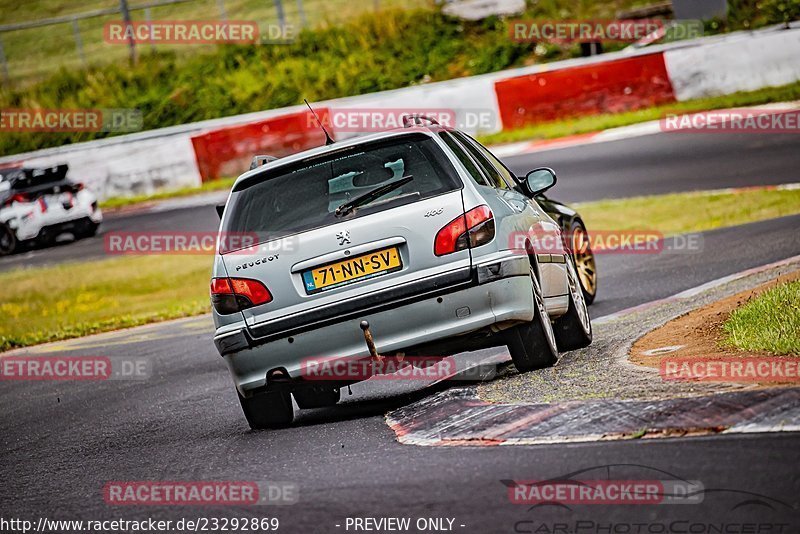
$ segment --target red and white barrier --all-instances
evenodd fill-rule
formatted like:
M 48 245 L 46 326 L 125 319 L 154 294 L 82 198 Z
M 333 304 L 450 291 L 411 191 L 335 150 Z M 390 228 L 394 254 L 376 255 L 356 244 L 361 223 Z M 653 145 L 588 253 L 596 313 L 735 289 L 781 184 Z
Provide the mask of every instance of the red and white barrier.
M 566 117 L 621 112 L 645 108 L 675 101 L 675 97 L 661 52 L 552 70 L 500 80 L 495 85 L 503 127 L 511 129 L 533 123 L 550 121 Z
M 730 94 L 740 91 L 751 91 L 766 87 L 790 84 L 800 79 L 800 29 L 761 32 L 743 37 L 737 34 L 711 39 L 699 46 L 669 50 L 664 53 L 665 64 L 678 101 L 683 101 L 698 98 Z
M 229 126 L 195 135 L 191 139 L 201 179 L 205 182 L 227 176 L 236 176 L 248 168 L 254 155 L 267 154 L 280 157 L 321 145 L 326 141 L 324 135 L 314 123 L 313 117 L 309 111 L 300 111 L 241 125 Z M 325 121 L 328 114 L 327 108 L 321 108 L 316 110 L 320 120 Z
M 33 167 L 44 167 L 67 163 L 70 168 L 68 176 L 85 184 L 101 199 L 120 196 L 147 195 L 164 190 L 200 185 L 198 165 L 194 149 L 188 134 L 154 135 L 133 140 L 124 136 L 60 147 L 6 157 L 2 161 Z

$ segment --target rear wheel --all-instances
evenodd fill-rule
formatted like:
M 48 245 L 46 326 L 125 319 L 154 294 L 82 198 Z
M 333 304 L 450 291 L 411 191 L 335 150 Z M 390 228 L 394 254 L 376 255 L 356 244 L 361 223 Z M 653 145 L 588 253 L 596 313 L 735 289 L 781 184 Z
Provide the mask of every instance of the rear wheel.
M 293 421 L 294 413 L 290 393 L 279 391 L 260 393 L 248 398 L 243 397 L 237 390 L 238 397 L 244 414 L 250 427 L 256 429 L 278 428 L 288 426 Z
M 557 345 L 560 351 L 568 351 L 586 347 L 592 343 L 592 326 L 583 292 L 572 260 L 568 257 L 567 264 L 567 278 L 570 297 L 569 308 L 567 313 L 555 321 L 553 328 Z
M 553 328 L 546 310 L 542 290 L 538 280 L 531 268 L 531 278 L 535 309 L 535 314 L 531 322 L 515 327 L 508 332 L 507 345 L 514 364 L 519 371 L 523 372 L 550 367 L 556 363 L 558 356 Z
M 571 246 L 572 255 L 574 259 L 576 272 L 581 289 L 582 288 L 585 300 L 587 305 L 592 304 L 596 296 L 597 290 L 597 274 L 595 258 L 591 246 L 588 232 L 583 224 L 580 220 L 575 220 L 570 228 Z
M 11 254 L 16 250 L 17 244 L 17 240 L 15 232 L 6 224 L 0 224 L 0 256 L 3 256 Z
M 87 238 L 92 237 L 96 235 L 100 224 L 93 221 L 89 221 L 78 237 L 83 238 Z

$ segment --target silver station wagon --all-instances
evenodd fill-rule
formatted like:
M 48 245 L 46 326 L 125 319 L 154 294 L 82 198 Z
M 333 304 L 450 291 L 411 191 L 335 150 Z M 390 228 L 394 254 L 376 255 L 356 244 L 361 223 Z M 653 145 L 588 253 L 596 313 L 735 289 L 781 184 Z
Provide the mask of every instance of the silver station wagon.
M 238 178 L 223 209 L 220 205 L 221 225 L 211 284 L 216 347 L 229 367 L 245 417 L 252 428 L 278 427 L 291 423 L 294 416 L 292 395 L 301 409 L 328 406 L 340 401 L 340 389 L 359 378 L 321 381 L 304 377 L 304 367 L 309 358 L 327 361 L 454 354 L 494 346 L 507 346 L 517 370 L 524 372 L 553 365 L 561 352 L 589 345 L 593 336 L 587 307 L 571 254 L 562 246 L 561 227 L 533 199 L 556 183 L 551 169 L 534 169 L 524 178 L 516 178 L 494 155 L 466 134 L 416 117 L 408 127 L 330 144 L 280 159 L 271 158 Z

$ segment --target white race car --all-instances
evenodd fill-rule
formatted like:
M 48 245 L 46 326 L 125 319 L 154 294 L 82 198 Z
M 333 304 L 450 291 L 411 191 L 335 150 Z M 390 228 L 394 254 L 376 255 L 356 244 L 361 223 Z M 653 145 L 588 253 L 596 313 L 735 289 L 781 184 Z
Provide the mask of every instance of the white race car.
M 11 254 L 22 245 L 51 245 L 61 234 L 70 234 L 76 239 L 95 235 L 102 219 L 96 196 L 81 183 L 70 181 L 67 177 L 68 165 L 59 165 L 51 168 L 22 168 L 0 169 L 0 256 Z

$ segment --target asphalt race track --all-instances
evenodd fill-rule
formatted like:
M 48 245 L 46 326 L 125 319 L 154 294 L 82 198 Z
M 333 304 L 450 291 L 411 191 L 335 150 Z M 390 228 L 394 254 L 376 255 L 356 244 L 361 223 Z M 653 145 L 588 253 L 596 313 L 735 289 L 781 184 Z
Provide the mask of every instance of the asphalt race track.
M 57 519 L 244 517 L 279 517 L 282 532 L 346 532 L 347 517 L 452 518 L 455 532 L 625 533 L 670 532 L 800 532 L 800 480 L 796 475 L 800 446 L 799 434 L 763 434 L 521 447 L 421 447 L 400 445 L 384 421 L 384 412 L 448 386 L 411 383 L 360 384 L 336 407 L 302 412 L 293 428 L 252 433 L 245 424 L 224 364 L 212 345 L 210 317 L 202 317 L 42 347 L 39 353 L 141 357 L 152 361 L 154 374 L 146 381 L 78 382 L 5 382 L 0 390 L 4 413 L 0 421 L 3 481 L 0 490 L 3 516 L 29 518 L 58 513 Z M 800 145 L 794 136 L 714 136 L 669 134 L 510 158 L 508 163 L 518 172 L 540 164 L 553 166 L 562 178 L 552 196 L 570 201 L 703 189 L 797 182 Z M 800 254 L 800 215 L 703 233 L 701 250 L 654 255 L 599 256 L 599 298 L 590 310 L 594 318 L 670 295 L 733 273 Z M 679 478 L 702 481 L 707 491 L 701 504 L 676 506 L 525 506 L 510 504 L 503 480 L 539 480 L 560 477 L 577 470 L 622 465 L 633 471 L 661 470 Z M 286 481 L 299 485 L 300 502 L 293 506 L 222 508 L 108 506 L 103 500 L 102 485 L 111 480 L 225 480 Z M 103 230 L 211 230 L 217 217 L 211 207 L 109 218 Z M 102 236 L 90 241 L 4 258 L 2 267 L 103 256 Z M 759 530 L 745 530 L 743 524 L 761 525 Z M 664 530 L 652 530 L 653 524 L 664 524 Z
M 711 189 L 792 183 L 800 181 L 797 171 L 800 160 L 800 139 L 797 135 L 664 133 L 620 140 L 554 150 L 509 158 L 505 161 L 512 170 L 521 176 L 536 167 L 550 166 L 558 173 L 559 181 L 553 191 L 556 198 L 565 202 L 577 202 L 603 199 Z

